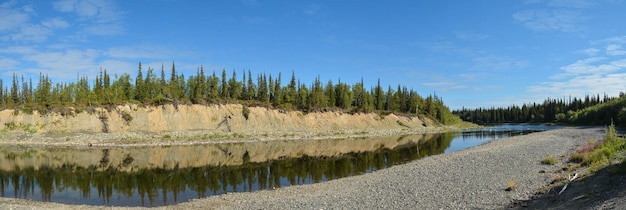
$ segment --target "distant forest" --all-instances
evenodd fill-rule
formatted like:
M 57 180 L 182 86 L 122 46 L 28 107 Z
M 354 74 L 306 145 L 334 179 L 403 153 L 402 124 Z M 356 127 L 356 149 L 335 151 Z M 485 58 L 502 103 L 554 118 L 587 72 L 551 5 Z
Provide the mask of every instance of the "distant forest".
M 531 103 L 520 106 L 513 105 L 508 107 L 468 109 L 456 110 L 452 112 L 466 121 L 482 124 L 487 123 L 520 123 L 524 122 L 537 123 L 565 123 L 587 125 L 607 125 L 613 123 L 620 125 L 626 125 L 626 96 L 623 92 L 617 97 L 610 97 L 605 94 L 602 98 L 600 95 L 588 95 L 583 98 L 555 99 L 546 99 L 542 104 Z
M 317 76 L 312 84 L 304 84 L 292 74 L 285 86 L 281 85 L 283 79 L 280 73 L 275 77 L 264 73 L 253 76 L 250 70 L 241 72 L 241 81 L 236 71 L 228 72 L 224 69 L 218 77 L 215 71 L 207 75 L 202 66 L 197 69 L 197 73 L 186 78 L 184 74 L 179 74 L 174 63 L 167 75 L 163 65 L 158 73 L 151 67 L 144 71 L 141 62 L 134 78 L 128 73 L 111 77 L 104 68 L 91 82 L 87 76 L 79 76 L 76 82 L 60 83 L 53 83 L 47 75 L 41 74 L 37 84 L 33 84 L 32 77 L 27 80 L 22 76 L 13 75 L 12 82 L 7 88 L 0 79 L 0 108 L 22 110 L 29 112 L 36 110 L 43 114 L 61 107 L 71 106 L 82 107 L 118 105 L 129 103 L 147 105 L 180 104 L 204 104 L 239 103 L 249 106 L 260 106 L 290 110 L 298 110 L 309 112 L 331 110 L 341 110 L 349 112 L 366 112 L 418 114 L 429 116 L 444 124 L 453 124 L 461 121 L 458 117 L 452 114 L 441 98 L 434 94 L 424 98 L 415 91 L 399 85 L 395 88 L 388 86 L 386 91 L 379 82 L 368 90 L 362 80 L 352 85 L 339 81 L 335 83 L 329 80 L 324 85 Z

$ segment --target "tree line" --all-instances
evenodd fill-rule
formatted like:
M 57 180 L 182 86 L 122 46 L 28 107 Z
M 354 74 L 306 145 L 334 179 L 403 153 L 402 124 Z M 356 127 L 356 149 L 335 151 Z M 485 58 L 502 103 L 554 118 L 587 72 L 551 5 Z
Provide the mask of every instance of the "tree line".
M 149 66 L 146 70 L 140 62 L 135 76 L 125 73 L 111 77 L 106 70 L 101 69 L 92 82 L 87 76 L 78 76 L 77 82 L 53 83 L 48 75 L 40 74 L 38 82 L 34 85 L 32 79 L 25 80 L 24 76 L 13 74 L 12 83 L 6 87 L 0 78 L 0 108 L 9 109 L 37 110 L 44 113 L 57 107 L 74 106 L 102 106 L 132 103 L 145 105 L 180 104 L 197 104 L 238 103 L 290 110 L 300 110 L 305 112 L 331 110 L 342 110 L 352 112 L 374 112 L 417 114 L 430 116 L 444 124 L 456 123 L 460 121 L 444 104 L 442 99 L 434 94 L 424 98 L 412 89 L 402 86 L 384 88 L 379 82 L 368 89 L 362 80 L 352 85 L 339 81 L 335 83 L 331 80 L 323 84 L 318 75 L 311 84 L 302 83 L 293 72 L 288 82 L 284 86 L 281 72 L 276 76 L 264 73 L 253 75 L 250 70 L 241 72 L 240 78 L 237 71 L 228 72 L 224 69 L 219 76 L 215 71 L 207 74 L 202 66 L 198 67 L 195 75 L 186 76 L 178 72 L 174 61 L 167 75 L 163 63 L 159 72 Z
M 521 106 L 513 105 L 506 107 L 500 107 L 484 108 L 456 110 L 452 112 L 466 121 L 477 123 L 520 123 L 524 122 L 539 123 L 550 123 L 554 122 L 584 124 L 610 124 L 610 120 L 618 121 L 619 109 L 609 114 L 605 112 L 593 114 L 581 114 L 589 111 L 587 110 L 596 110 L 604 104 L 618 100 L 625 97 L 624 93 L 620 93 L 619 97 L 610 97 L 606 94 L 600 98 L 600 94 L 594 95 L 587 95 L 583 98 L 556 99 L 548 98 L 542 104 L 534 103 L 528 103 Z M 581 119 L 582 115 L 593 120 L 584 122 Z M 621 107 L 613 107 L 617 109 Z

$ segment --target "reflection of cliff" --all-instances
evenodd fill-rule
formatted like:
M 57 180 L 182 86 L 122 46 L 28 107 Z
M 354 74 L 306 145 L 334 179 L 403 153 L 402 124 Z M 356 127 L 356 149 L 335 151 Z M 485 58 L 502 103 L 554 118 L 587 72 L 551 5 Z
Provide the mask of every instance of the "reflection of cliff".
M 136 132 L 149 133 L 204 130 L 214 132 L 236 132 L 240 134 L 264 132 L 331 132 L 349 130 L 390 129 L 400 130 L 421 128 L 428 124 L 433 124 L 430 120 L 423 121 L 416 117 L 399 116 L 392 114 L 384 116 L 373 113 L 363 113 L 351 114 L 340 112 L 322 112 L 304 113 L 297 111 L 288 112 L 258 107 L 250 107 L 246 117 L 243 113 L 243 106 L 238 104 L 227 104 L 225 105 L 183 105 L 179 106 L 167 105 L 152 107 L 143 107 L 135 105 L 118 106 L 110 109 L 98 108 L 91 110 L 72 110 L 65 114 L 56 113 L 40 114 L 36 111 L 32 114 L 19 113 L 12 110 L 6 110 L 0 111 L 0 118 L 3 124 L 15 127 L 22 127 L 29 132 L 58 134 L 77 133 L 99 133 L 105 131 L 115 133 Z
M 141 147 L 81 148 L 77 149 L 65 148 L 43 148 L 5 147 L 0 150 L 0 170 L 9 171 L 19 168 L 26 168 L 30 167 L 37 169 L 42 166 L 57 168 L 67 164 L 85 168 L 96 166 L 96 170 L 105 170 L 109 168 L 124 171 L 130 171 L 142 169 L 160 168 L 167 169 L 206 166 L 225 166 L 240 165 L 245 162 L 256 163 L 279 159 L 305 156 L 316 157 L 334 157 L 349 153 L 359 153 L 369 151 L 375 151 L 382 148 L 391 149 L 411 143 L 428 142 L 435 134 L 427 135 L 408 135 L 401 138 L 395 137 L 376 137 L 364 139 L 299 140 L 260 142 L 213 144 L 185 146 Z
M 85 203 L 97 205 L 128 205 L 128 203 L 139 203 L 143 206 L 165 205 L 232 191 L 249 191 L 301 184 L 313 183 L 361 174 L 418 159 L 425 156 L 437 154 L 446 148 L 435 148 L 438 146 L 449 145 L 449 139 L 440 137 L 446 135 L 430 135 L 428 136 L 406 136 L 398 138 L 389 138 L 385 141 L 373 139 L 343 140 L 358 145 L 356 150 L 340 154 L 335 151 L 329 151 L 327 155 L 314 156 L 303 154 L 292 157 L 287 156 L 262 162 L 243 161 L 248 153 L 252 158 L 253 152 L 243 153 L 240 164 L 229 166 L 222 165 L 182 167 L 178 166 L 163 168 L 134 168 L 129 172 L 120 172 L 114 166 L 117 161 L 114 157 L 118 152 L 112 149 L 93 152 L 100 156 L 93 166 L 83 167 L 77 163 L 65 164 L 58 167 L 38 166 L 17 166 L 10 170 L 0 170 L 0 191 L 1 195 L 23 198 L 28 197 L 62 203 L 62 198 L 54 198 L 66 194 L 80 194 Z M 236 145 L 222 146 L 221 153 L 241 154 Z M 329 142 L 344 148 L 340 142 Z M 134 158 L 131 164 L 135 164 L 135 160 L 141 162 L 141 158 Z M 179 153 L 178 156 L 190 155 L 193 153 Z M 360 148 L 371 148 L 371 150 L 360 150 Z M 74 193 L 56 193 L 70 191 Z M 190 152 L 182 150 L 176 152 Z M 113 164 L 105 166 L 101 164 Z

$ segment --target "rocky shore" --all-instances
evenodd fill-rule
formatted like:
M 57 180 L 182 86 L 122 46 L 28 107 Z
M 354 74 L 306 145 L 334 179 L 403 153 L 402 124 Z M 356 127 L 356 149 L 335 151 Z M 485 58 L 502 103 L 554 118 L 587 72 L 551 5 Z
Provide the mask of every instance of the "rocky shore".
M 235 193 L 194 200 L 172 206 L 162 207 L 169 209 L 352 209 L 499 209 L 524 206 L 536 193 L 552 182 L 558 174 L 560 175 L 569 155 L 577 146 L 586 144 L 590 139 L 601 140 L 604 135 L 604 127 L 588 127 L 584 128 L 566 128 L 497 140 L 484 145 L 457 152 L 428 157 L 420 160 L 367 174 L 335 180 L 317 184 L 280 188 L 273 190 L 245 193 Z M 0 209 L 107 209 L 111 207 L 79 206 L 38 202 L 16 199 L 0 198 Z M 558 157 L 559 163 L 552 165 L 540 164 L 541 160 L 549 156 Z M 594 206 L 610 206 L 611 204 L 595 203 Z

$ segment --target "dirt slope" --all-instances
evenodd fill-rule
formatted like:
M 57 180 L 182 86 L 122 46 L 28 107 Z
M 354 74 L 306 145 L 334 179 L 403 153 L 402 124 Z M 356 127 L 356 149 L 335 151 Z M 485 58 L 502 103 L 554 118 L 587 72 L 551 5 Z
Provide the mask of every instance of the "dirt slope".
M 373 113 L 367 113 L 351 114 L 339 112 L 323 112 L 306 114 L 298 111 L 286 111 L 256 107 L 250 107 L 247 120 L 243 113 L 244 106 L 237 104 L 227 104 L 225 105 L 169 105 L 144 107 L 135 105 L 126 105 L 118 106 L 112 109 L 98 108 L 90 112 L 69 108 L 66 114 L 55 113 L 41 114 L 35 111 L 31 114 L 9 110 L 0 111 L 0 127 L 7 131 L 23 131 L 32 135 L 44 135 L 86 133 L 90 134 L 99 133 L 161 133 L 187 131 L 206 131 L 218 133 L 258 134 L 295 133 L 339 133 L 359 131 L 372 131 L 377 130 L 398 131 L 419 129 L 434 123 L 428 120 L 424 121 L 416 117 L 399 116 L 392 114 L 384 116 Z

